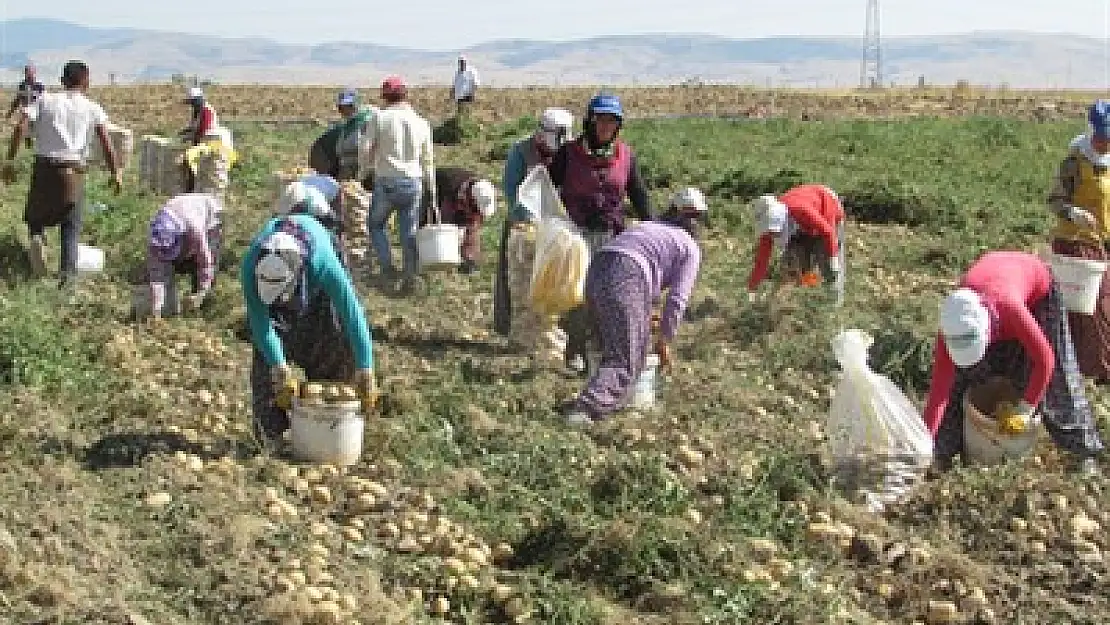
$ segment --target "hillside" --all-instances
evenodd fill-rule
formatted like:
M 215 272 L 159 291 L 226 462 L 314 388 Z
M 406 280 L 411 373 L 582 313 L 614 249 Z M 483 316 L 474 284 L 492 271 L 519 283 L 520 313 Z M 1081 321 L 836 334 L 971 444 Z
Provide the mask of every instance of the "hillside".
M 455 54 L 377 45 L 364 42 L 337 42 L 313 46 L 291 45 L 262 39 L 213 37 L 149 30 L 92 28 L 50 19 L 22 19 L 5 22 L 4 81 L 17 79 L 19 66 L 29 58 L 42 65 L 45 76 L 53 76 L 68 58 L 87 59 L 102 82 L 113 72 L 120 82 L 163 81 L 175 73 L 194 74 L 230 83 L 325 84 L 366 82 L 367 77 L 398 70 L 420 84 L 446 83 L 451 77 Z M 486 84 L 508 86 L 527 84 L 659 84 L 694 80 L 813 87 L 853 86 L 859 82 L 860 41 L 855 38 L 773 38 L 738 40 L 694 34 L 609 36 L 569 42 L 505 40 L 480 44 L 463 51 L 473 59 Z M 1071 35 L 1046 35 L 1011 32 L 991 32 L 955 36 L 888 38 L 883 44 L 887 79 L 902 84 L 915 83 L 921 75 L 934 84 L 950 84 L 962 78 L 981 84 L 1008 83 L 1016 87 L 1087 88 L 1103 86 L 1103 44 L 1099 40 Z

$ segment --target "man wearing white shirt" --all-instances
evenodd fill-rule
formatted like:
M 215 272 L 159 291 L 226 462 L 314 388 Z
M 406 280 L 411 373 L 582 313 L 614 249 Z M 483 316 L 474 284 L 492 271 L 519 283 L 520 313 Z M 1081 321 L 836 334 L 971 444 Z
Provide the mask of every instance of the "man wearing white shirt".
M 45 243 L 45 227 L 58 226 L 61 232 L 60 274 L 62 286 L 70 285 L 76 276 L 77 257 L 84 200 L 84 181 L 91 140 L 96 135 L 112 173 L 116 194 L 122 189 L 122 173 L 107 130 L 107 115 L 101 106 L 87 97 L 89 82 L 89 68 L 84 62 L 70 61 L 64 67 L 61 79 L 64 90 L 59 93 L 44 93 L 34 105 L 35 157 L 24 215 L 29 230 L 31 263 L 34 273 L 40 277 L 46 274 Z M 3 168 L 3 176 L 8 183 L 15 181 L 14 160 L 26 128 L 29 115 L 25 110 L 13 133 L 6 162 Z
M 403 252 L 403 291 L 410 291 L 415 284 L 418 262 L 416 236 L 421 210 L 431 209 L 435 201 L 435 179 L 431 125 L 407 103 L 407 87 L 400 76 L 390 76 L 382 83 L 381 94 L 386 105 L 374 116 L 366 132 L 375 174 L 368 226 L 383 278 L 392 278 L 396 275 L 387 230 L 388 220 L 395 210 L 398 215 L 398 226 Z
M 466 57 L 460 56 L 458 60 L 458 68 L 454 80 L 453 95 L 460 117 L 464 114 L 469 104 L 473 102 L 479 83 L 477 72 L 469 65 Z

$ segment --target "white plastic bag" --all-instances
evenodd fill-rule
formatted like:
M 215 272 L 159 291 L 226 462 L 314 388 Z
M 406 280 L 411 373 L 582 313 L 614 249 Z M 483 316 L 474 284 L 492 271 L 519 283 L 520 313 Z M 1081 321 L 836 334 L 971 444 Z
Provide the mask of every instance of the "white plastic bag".
M 849 462 L 865 459 L 890 459 L 923 466 L 931 461 L 933 450 L 933 440 L 917 409 L 899 388 L 885 376 L 873 372 L 867 363 L 868 351 L 874 340 L 861 330 L 852 329 L 841 332 L 832 341 L 833 350 L 842 370 L 842 377 L 830 407 L 827 433 L 830 456 L 837 462 Z
M 567 213 L 548 173 L 547 168 L 541 165 L 537 165 L 531 169 L 519 186 L 517 192 L 517 202 L 530 212 L 530 221 L 537 221 L 550 217 L 566 217 Z

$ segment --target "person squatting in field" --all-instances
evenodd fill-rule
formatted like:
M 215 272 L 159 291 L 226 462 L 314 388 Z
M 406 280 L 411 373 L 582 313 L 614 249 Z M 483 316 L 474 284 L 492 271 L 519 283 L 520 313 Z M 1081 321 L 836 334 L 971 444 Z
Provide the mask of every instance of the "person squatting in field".
M 551 180 L 557 188 L 570 219 L 580 230 L 592 255 L 606 242 L 625 229 L 624 198 L 628 197 L 637 218 L 644 221 L 653 219 L 648 192 L 641 175 L 636 157 L 631 147 L 618 137 L 625 114 L 620 100 L 616 95 L 598 94 L 587 103 L 582 135 L 560 147 L 549 166 Z M 565 315 L 563 326 L 567 334 L 566 364 L 584 374 L 587 370 L 587 348 L 591 323 L 585 306 L 580 306 Z
M 349 273 L 342 263 L 333 242 L 333 236 L 313 215 L 327 209 L 318 205 L 304 206 L 305 200 L 289 215 L 271 218 L 251 242 L 243 260 L 241 278 L 254 354 L 251 372 L 253 423 L 256 436 L 267 447 L 276 446 L 290 426 L 289 410 L 300 386 L 290 363 L 299 364 L 308 380 L 353 380 L 365 414 L 371 413 L 378 398 L 373 369 L 372 341 L 368 323 Z
M 755 301 L 760 283 L 767 277 L 776 241 L 782 251 L 780 274 L 780 289 L 794 283 L 806 283 L 819 269 L 827 283 L 835 291 L 837 306 L 843 304 L 844 288 L 844 209 L 836 193 L 824 185 L 808 184 L 793 187 L 777 198 L 772 195 L 765 195 L 756 199 L 753 204 L 759 237 L 753 266 L 748 282 L 749 301 Z
M 70 61 L 64 66 L 61 78 L 63 91 L 59 93 L 45 93 L 36 102 L 31 113 L 24 109 L 14 130 L 2 174 L 6 183 L 13 183 L 16 178 L 15 159 L 31 115 L 36 121 L 33 129 L 35 156 L 24 214 L 30 237 L 30 260 L 33 274 L 40 278 L 47 274 L 45 231 L 47 227 L 58 227 L 61 235 L 60 282 L 63 287 L 72 286 L 76 278 L 79 244 L 84 212 L 88 147 L 95 133 L 112 174 L 115 194 L 122 191 L 122 173 L 117 155 L 112 147 L 107 128 L 108 118 L 103 108 L 86 96 L 90 83 L 90 73 L 87 65 L 79 61 Z
M 544 329 L 539 316 L 528 304 L 528 288 L 535 251 L 534 238 L 534 223 L 540 218 L 519 202 L 518 193 L 519 186 L 535 168 L 548 166 L 561 146 L 572 139 L 574 117 L 568 110 L 559 108 L 547 108 L 542 113 L 536 130 L 529 136 L 514 143 L 508 153 L 502 177 L 502 186 L 508 207 L 500 238 L 499 255 L 494 288 L 494 330 L 519 349 L 532 349 L 548 333 L 556 330 L 552 328 Z
M 1089 131 L 1073 139 L 1065 157 L 1058 167 L 1055 182 L 1048 198 L 1048 205 L 1057 217 L 1057 223 L 1051 234 L 1053 252 L 1065 256 L 1096 260 L 1106 260 L 1108 238 L 1110 234 L 1110 118 L 1110 102 L 1099 100 L 1088 109 Z M 1080 371 L 1100 385 L 1110 383 L 1110 272 L 1103 275 L 1096 309 L 1093 315 L 1069 313 L 1068 318 L 1075 345 Z
M 144 282 L 149 285 L 152 317 L 161 319 L 166 303 L 167 295 L 177 274 L 187 274 L 191 276 L 193 292 L 180 301 L 184 311 L 198 311 L 214 286 L 222 244 L 222 230 L 221 215 L 224 209 L 221 199 L 213 194 L 199 193 L 186 193 L 171 198 L 156 213 L 151 223 Z
M 440 223 L 456 225 L 462 229 L 461 253 L 462 263 L 459 268 L 459 273 L 470 274 L 477 271 L 481 256 L 480 236 L 482 225 L 496 212 L 496 187 L 487 179 L 481 177 L 477 172 L 461 167 L 436 168 L 435 175 Z M 421 220 L 421 227 L 431 223 L 432 211 L 425 211 Z
M 588 425 L 605 418 L 626 405 L 633 385 L 643 371 L 652 336 L 654 302 L 667 290 L 666 302 L 659 321 L 659 335 L 654 346 L 662 367 L 671 368 L 671 347 L 697 279 L 701 256 L 697 237 L 709 211 L 701 191 L 688 187 L 675 194 L 666 213 L 656 221 L 641 222 L 624 231 L 602 246 L 592 259 L 587 273 L 585 289 L 586 303 L 595 322 L 602 353 L 599 367 L 568 410 L 567 419 L 571 425 Z
M 941 305 L 940 330 L 935 347 L 932 380 L 922 418 L 935 439 L 934 455 L 940 469 L 949 466 L 953 458 L 964 451 L 964 392 L 992 377 L 1005 376 L 1019 389 L 1024 388 L 1024 395 L 1015 412 L 1027 424 L 1039 409 L 1047 430 L 1058 447 L 1072 454 L 1079 470 L 1093 470 L 1103 447 L 1091 406 L 1086 397 L 1060 289 L 1045 261 L 1035 255 L 1022 252 L 997 251 L 984 254 L 966 271 L 957 288 Z

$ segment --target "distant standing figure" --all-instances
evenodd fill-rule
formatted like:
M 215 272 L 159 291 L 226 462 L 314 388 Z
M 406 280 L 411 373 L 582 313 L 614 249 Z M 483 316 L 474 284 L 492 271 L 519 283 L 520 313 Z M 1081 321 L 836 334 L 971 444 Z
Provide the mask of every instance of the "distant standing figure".
M 453 97 L 456 104 L 458 114 L 461 118 L 468 112 L 469 106 L 474 101 L 479 82 L 478 74 L 463 55 L 458 58 L 458 69 L 454 77 Z
M 12 102 L 7 116 L 8 120 L 21 108 L 29 110 L 45 92 L 45 85 L 37 80 L 37 72 L 34 65 L 29 64 L 24 67 L 24 78 L 17 87 L 16 95 Z M 28 148 L 32 147 L 34 119 L 29 119 L 30 126 L 26 138 L 26 144 Z
M 30 237 L 30 259 L 34 275 L 41 277 L 46 274 L 45 227 L 58 226 L 61 232 L 61 250 L 60 261 L 61 287 L 71 286 L 77 274 L 77 258 L 85 197 L 85 173 L 87 169 L 88 146 L 94 136 L 98 139 L 112 174 L 115 193 L 120 193 L 122 186 L 122 173 L 107 130 L 108 118 L 102 106 L 86 97 L 89 86 L 89 67 L 81 61 L 71 61 L 65 64 L 61 78 L 63 92 L 43 94 L 33 107 L 33 112 L 23 111 L 21 120 L 15 127 L 2 173 L 6 182 L 13 183 L 16 177 L 14 162 L 29 115 L 34 115 L 38 122 L 35 126 L 35 155 L 24 215 Z

